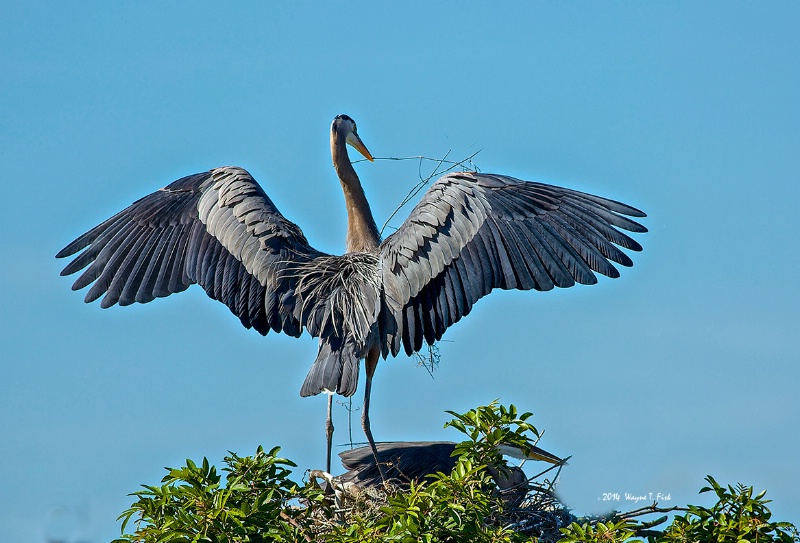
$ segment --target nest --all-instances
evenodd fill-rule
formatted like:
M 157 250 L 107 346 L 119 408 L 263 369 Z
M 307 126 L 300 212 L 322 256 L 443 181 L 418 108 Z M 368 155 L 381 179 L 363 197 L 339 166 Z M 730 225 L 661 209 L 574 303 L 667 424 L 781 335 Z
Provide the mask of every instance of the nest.
M 524 489 L 494 490 L 498 506 L 492 515 L 485 519 L 486 525 L 505 528 L 546 543 L 559 541 L 564 535 L 559 531 L 578 519 L 555 497 L 554 482 L 545 479 L 538 481 L 541 474 L 526 481 Z M 322 487 L 330 497 L 330 504 L 334 513 L 333 517 L 320 508 L 313 513 L 315 534 L 322 534 L 353 524 L 356 519 L 370 518 L 377 519 L 384 515 L 392 497 L 409 491 L 408 486 L 391 481 L 379 486 L 361 487 L 352 483 L 342 482 L 338 478 L 319 470 L 311 470 L 310 478 Z

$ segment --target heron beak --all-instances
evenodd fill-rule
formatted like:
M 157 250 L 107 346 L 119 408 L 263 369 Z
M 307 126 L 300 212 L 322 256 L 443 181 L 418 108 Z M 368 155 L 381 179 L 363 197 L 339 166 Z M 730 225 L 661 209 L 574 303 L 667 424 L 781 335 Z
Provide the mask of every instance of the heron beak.
M 501 454 L 513 457 L 519 459 L 526 459 L 547 462 L 553 464 L 560 464 L 564 463 L 564 460 L 544 450 L 534 446 L 527 455 L 520 449 L 516 447 L 502 444 L 501 444 L 496 447 Z
M 350 132 L 347 136 L 346 143 L 350 145 L 360 153 L 368 160 L 371 162 L 375 162 L 372 156 L 358 135 L 354 132 Z
M 560 464 L 564 463 L 564 460 L 544 450 L 535 446 L 527 456 L 529 459 L 547 462 L 553 464 Z

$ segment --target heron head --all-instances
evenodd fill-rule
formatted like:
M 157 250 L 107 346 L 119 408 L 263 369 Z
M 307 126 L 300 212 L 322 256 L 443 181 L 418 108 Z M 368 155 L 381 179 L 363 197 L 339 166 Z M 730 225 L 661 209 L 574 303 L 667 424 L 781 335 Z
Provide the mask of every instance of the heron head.
M 336 116 L 333 121 L 331 128 L 332 132 L 332 138 L 343 138 L 344 142 L 348 144 L 354 148 L 368 160 L 372 162 L 374 159 L 358 135 L 355 121 L 347 115 L 342 114 Z

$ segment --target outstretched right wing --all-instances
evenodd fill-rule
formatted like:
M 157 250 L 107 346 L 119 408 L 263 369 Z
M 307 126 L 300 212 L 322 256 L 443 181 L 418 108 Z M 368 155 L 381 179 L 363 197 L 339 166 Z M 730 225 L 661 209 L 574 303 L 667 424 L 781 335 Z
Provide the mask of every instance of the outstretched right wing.
M 528 182 L 501 175 L 461 172 L 446 174 L 434 183 L 398 230 L 380 245 L 383 284 L 386 302 L 382 323 L 385 336 L 383 355 L 398 353 L 402 344 L 407 354 L 419 351 L 425 341 L 430 344 L 440 339 L 447 328 L 468 314 L 475 303 L 493 289 L 543 290 L 597 282 L 595 273 L 617 278 L 620 274 L 611 262 L 630 267 L 633 262 L 619 247 L 639 252 L 641 245 L 621 231 L 643 233 L 648 229 L 627 217 L 645 217 L 644 212 L 622 203 L 569 189 L 538 183 Z
M 78 238 L 58 253 L 60 259 L 82 251 L 60 274 L 68 275 L 87 268 L 72 286 L 74 291 L 94 283 L 84 299 L 88 304 L 102 296 L 101 307 L 106 308 L 118 303 L 122 306 L 135 302 L 144 303 L 184 290 L 192 283 L 200 284 L 210 297 L 225 303 L 247 328 L 252 328 L 265 335 L 270 329 L 297 337 L 302 333 L 303 325 L 294 313 L 296 275 L 286 270 L 325 255 L 310 246 L 299 227 L 283 217 L 263 190 L 247 171 L 236 167 L 222 167 L 203 173 L 187 176 L 139 200 Z

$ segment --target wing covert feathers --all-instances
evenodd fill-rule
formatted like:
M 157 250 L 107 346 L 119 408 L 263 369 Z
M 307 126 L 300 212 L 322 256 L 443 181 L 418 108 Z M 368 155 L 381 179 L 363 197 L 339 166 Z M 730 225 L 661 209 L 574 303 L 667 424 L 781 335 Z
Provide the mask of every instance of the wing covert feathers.
M 299 228 L 283 217 L 261 188 L 244 169 L 233 167 L 225 167 L 185 177 L 143 198 L 75 240 L 58 253 L 57 257 L 66 257 L 81 252 L 61 271 L 64 276 L 86 268 L 73 285 L 74 291 L 93 284 L 85 299 L 88 303 L 102 297 L 101 307 L 148 302 L 186 289 L 192 282 L 201 285 L 209 296 L 226 304 L 245 326 L 266 334 L 270 329 L 300 336 L 303 327 L 294 315 L 293 291 L 295 279 L 282 271 L 292 262 L 304 262 L 323 255 L 310 247 Z
M 539 183 L 527 182 L 505 176 L 464 172 L 449 174 L 436 181 L 399 229 L 381 244 L 380 250 L 385 301 L 383 356 L 398 354 L 401 345 L 408 354 L 418 351 L 424 342 L 431 343 L 439 339 L 447 328 L 468 314 L 475 302 L 495 288 L 545 291 L 553 288 L 596 283 L 596 273 L 616 278 L 620 274 L 613 263 L 630 267 L 632 260 L 616 246 L 639 252 L 641 245 L 618 229 L 639 233 L 647 232 L 646 228 L 625 216 L 644 217 L 644 213 L 622 203 L 572 190 Z

